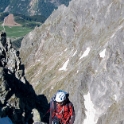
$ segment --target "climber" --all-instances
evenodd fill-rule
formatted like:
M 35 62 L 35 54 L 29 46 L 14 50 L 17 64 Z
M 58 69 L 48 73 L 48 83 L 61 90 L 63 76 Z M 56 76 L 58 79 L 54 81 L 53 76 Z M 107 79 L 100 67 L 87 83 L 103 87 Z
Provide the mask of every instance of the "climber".
M 73 105 L 69 100 L 69 94 L 66 92 L 62 90 L 61 90 L 57 91 L 57 92 L 52 99 L 50 103 L 50 111 L 49 124 L 73 124 L 75 119 L 75 113 Z

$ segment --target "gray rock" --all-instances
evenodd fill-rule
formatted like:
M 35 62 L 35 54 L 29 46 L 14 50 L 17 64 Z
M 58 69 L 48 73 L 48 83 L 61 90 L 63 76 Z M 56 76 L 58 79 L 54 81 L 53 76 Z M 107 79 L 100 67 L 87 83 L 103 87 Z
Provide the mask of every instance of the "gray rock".
M 86 0 L 88 1 L 80 0 L 72 0 L 67 7 L 63 5 L 58 8 L 58 10 L 53 12 L 52 14 L 41 27 L 35 29 L 26 36 L 22 41 L 20 53 L 22 60 L 26 66 L 26 72 L 27 78 L 33 86 L 37 94 L 44 93 L 47 97 L 48 101 L 58 89 L 63 89 L 70 93 L 70 99 L 74 105 L 76 113 L 76 118 L 74 124 L 118 124 L 123 123 L 123 117 L 124 111 L 123 112 L 124 83 L 123 85 L 124 79 L 123 77 L 124 73 L 124 40 L 124 2 L 121 0 L 117 1 L 107 0 L 102 1 L 98 0 Z
M 37 109 L 33 109 L 32 111 L 34 124 L 41 124 L 41 118 L 40 114 Z

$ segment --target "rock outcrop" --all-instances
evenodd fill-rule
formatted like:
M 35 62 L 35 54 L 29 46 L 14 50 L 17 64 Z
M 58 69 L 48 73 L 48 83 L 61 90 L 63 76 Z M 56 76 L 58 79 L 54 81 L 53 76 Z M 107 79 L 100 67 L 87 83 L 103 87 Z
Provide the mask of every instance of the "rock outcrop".
M 7 17 L 6 16 L 3 22 L 3 25 L 6 26 L 11 26 L 9 27 L 14 26 L 21 26 L 21 24 L 20 24 L 16 22 L 15 22 L 13 14 L 9 14 Z
M 48 104 L 46 100 L 45 102 L 45 96 L 42 95 L 38 96 L 36 95 L 34 90 L 30 84 L 28 82 L 25 77 L 24 70 L 24 65 L 21 64 L 21 60 L 19 56 L 19 51 L 13 48 L 12 44 L 10 39 L 6 38 L 6 33 L 3 32 L 1 35 L 0 50 L 0 117 L 4 117 L 8 116 L 12 121 L 15 124 L 35 124 L 36 121 L 40 124 L 40 123 L 45 124 L 46 121 L 43 122 L 43 117 L 45 111 L 46 113 L 45 106 L 47 110 Z M 33 114 L 34 110 L 36 111 L 34 116 L 34 114 Z M 44 102 L 41 101 L 43 100 Z M 36 118 L 39 117 L 38 119 Z
M 53 12 L 52 14 L 41 27 L 37 28 L 28 34 L 23 40 L 21 45 L 20 54 L 26 70 L 25 72 L 27 79 L 33 86 L 37 94 L 42 93 L 46 95 L 49 101 L 55 92 L 59 89 L 65 90 L 70 93 L 70 99 L 74 105 L 76 113 L 76 119 L 74 124 L 124 124 L 124 117 L 123 119 L 124 112 L 124 98 L 124 77 L 123 79 L 124 71 L 124 1 L 122 0 L 72 0 L 67 7 L 63 5 L 58 8 L 58 10 Z

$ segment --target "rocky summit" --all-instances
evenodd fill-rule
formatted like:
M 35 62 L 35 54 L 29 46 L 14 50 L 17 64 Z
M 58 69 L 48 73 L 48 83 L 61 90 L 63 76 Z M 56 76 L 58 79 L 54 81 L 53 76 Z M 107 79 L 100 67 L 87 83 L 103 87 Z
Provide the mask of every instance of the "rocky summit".
M 41 27 L 36 28 L 26 36 L 22 41 L 20 51 L 20 55 L 25 66 L 25 74 L 27 79 L 32 85 L 35 90 L 36 94 L 44 94 L 49 101 L 52 96 L 58 89 L 62 89 L 70 93 L 70 99 L 74 105 L 76 114 L 75 123 L 73 124 L 124 124 L 124 59 L 124 0 L 72 0 L 67 7 L 62 5 L 55 11 L 50 16 Z

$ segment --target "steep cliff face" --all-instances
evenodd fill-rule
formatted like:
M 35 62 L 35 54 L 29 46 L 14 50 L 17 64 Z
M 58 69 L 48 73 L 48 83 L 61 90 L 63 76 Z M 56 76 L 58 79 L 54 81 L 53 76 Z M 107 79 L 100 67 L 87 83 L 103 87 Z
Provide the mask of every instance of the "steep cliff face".
M 59 89 L 67 90 L 70 94 L 70 99 L 73 103 L 75 108 L 76 114 L 75 124 L 123 124 L 124 122 L 123 113 L 124 115 L 124 109 L 123 105 L 124 101 L 123 96 L 124 98 L 124 77 L 123 79 L 124 71 L 124 34 L 124 4 L 123 0 L 106 0 L 102 1 L 98 0 L 86 0 L 88 1 L 80 0 L 72 0 L 67 8 L 63 5 L 59 7 L 57 11 L 54 12 L 40 28 L 36 28 L 25 37 L 22 42 L 20 51 L 22 60 L 25 65 L 26 69 L 26 75 L 27 79 L 33 86 L 37 94 L 44 93 L 48 99 Z

